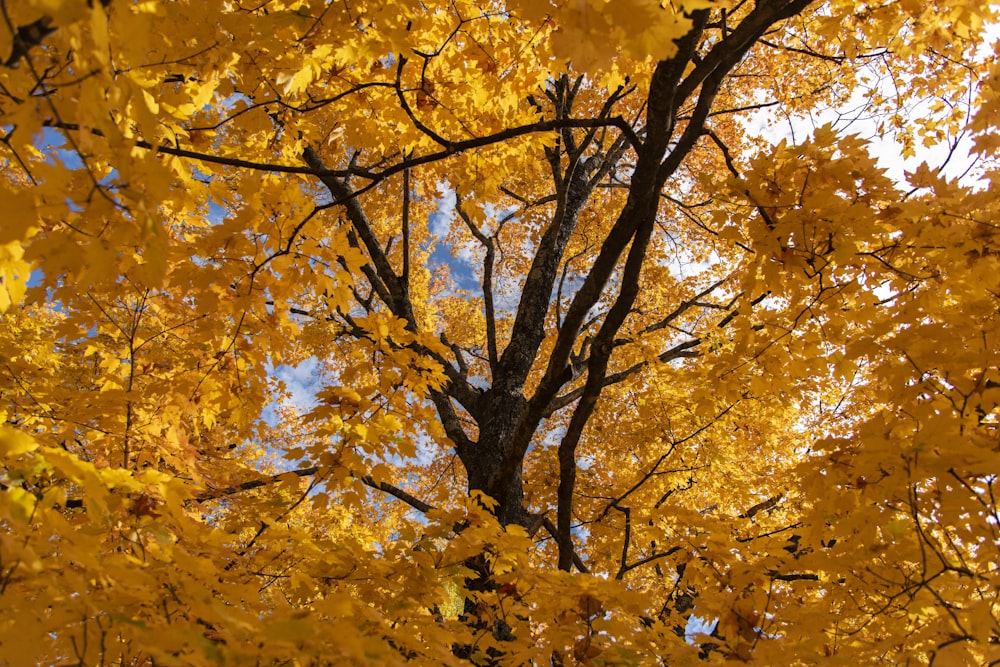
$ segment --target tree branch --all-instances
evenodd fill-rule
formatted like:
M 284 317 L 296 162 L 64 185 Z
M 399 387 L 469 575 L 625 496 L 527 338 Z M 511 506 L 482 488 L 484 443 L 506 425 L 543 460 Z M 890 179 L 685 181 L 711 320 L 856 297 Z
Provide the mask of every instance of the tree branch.
M 573 552 L 573 564 L 581 574 L 587 574 L 591 573 L 589 569 L 576 552 Z M 548 517 L 543 517 L 542 524 L 548 533 L 555 539 L 557 539 L 557 528 Z
M 656 475 L 660 465 L 672 454 L 676 447 L 696 437 L 716 423 L 721 418 L 734 408 L 737 403 L 734 402 L 715 415 L 711 420 L 681 439 L 672 441 L 667 452 L 661 455 L 649 470 L 636 482 L 624 492 L 606 505 L 594 521 L 599 521 L 605 517 L 615 505 L 619 504 Z
M 639 280 L 653 226 L 650 219 L 639 228 L 633 240 L 622 276 L 619 294 L 596 335 L 587 367 L 587 379 L 582 394 L 558 449 L 560 476 L 558 490 L 557 523 L 560 551 L 559 567 L 567 571 L 571 563 L 571 516 L 576 474 L 575 453 L 584 429 L 594 411 L 603 386 L 612 351 L 615 337 L 631 310 L 639 291 Z
M 364 484 L 393 496 L 421 512 L 426 513 L 434 509 L 434 506 L 420 500 L 411 494 L 397 487 L 386 482 L 376 482 L 369 474 L 359 478 Z
M 258 162 L 220 156 L 184 149 L 166 144 L 156 145 L 141 139 L 135 142 L 136 147 L 160 153 L 197 160 L 203 162 L 269 172 L 300 174 L 320 177 L 331 176 L 341 178 L 356 176 L 370 181 L 369 185 L 380 182 L 404 170 L 436 162 L 470 150 L 504 142 L 514 138 L 539 133 L 547 133 L 567 127 L 586 128 L 614 127 L 623 133 L 634 147 L 639 145 L 640 141 L 629 123 L 622 116 L 604 119 L 596 118 L 562 119 L 548 120 L 507 129 L 488 135 L 450 143 L 448 148 L 417 157 L 408 158 L 379 172 L 353 166 L 343 169 L 316 168 L 282 164 Z M 82 130 L 78 124 L 61 122 L 57 120 L 43 121 L 44 126 L 67 130 Z M 94 128 L 87 130 L 96 136 L 105 136 L 101 130 Z
M 215 500 L 247 491 L 278 483 L 289 474 L 299 477 L 315 476 L 323 469 L 319 466 L 309 466 L 243 482 L 229 487 L 204 492 L 196 495 L 193 499 L 198 502 L 205 502 Z M 371 475 L 358 476 L 351 474 L 367 486 L 391 495 L 424 513 L 434 509 L 434 506 L 422 501 L 411 494 L 387 482 L 376 482 Z M 80 498 L 69 498 L 61 506 L 66 509 L 83 508 L 85 499 Z M 0 491 L 7 490 L 7 486 L 0 482 Z
M 796 15 L 815 1 L 813 0 L 777 0 L 769 2 L 758 2 L 752 12 L 709 51 L 677 88 L 677 96 L 679 100 L 685 100 L 714 73 L 720 71 L 727 72 L 746 55 L 749 50 L 765 33 L 775 23 Z
M 657 360 L 664 363 L 681 358 L 693 358 L 701 355 L 697 352 L 690 350 L 704 342 L 699 338 L 680 343 L 658 355 Z M 580 398 L 585 388 L 581 386 L 563 395 L 553 398 L 546 410 L 546 418 Z M 602 381 L 602 388 L 622 382 L 640 370 L 648 366 L 648 361 L 642 361 L 620 371 L 606 376 Z
M 307 147 L 303 153 L 303 157 L 308 165 L 320 173 L 319 178 L 337 201 L 341 202 L 351 223 L 361 242 L 364 246 L 379 277 L 389 290 L 390 300 L 387 304 L 394 315 L 404 320 L 415 330 L 415 320 L 411 304 L 398 276 L 394 272 L 383 250 L 368 218 L 357 196 L 348 185 L 343 178 L 330 174 L 313 148 Z
M 784 494 L 779 493 L 751 507 L 741 514 L 740 513 L 739 518 L 751 519 L 757 514 L 763 511 L 769 510 L 776 506 L 783 498 Z
M 533 364 L 537 350 L 545 335 L 545 320 L 566 247 L 577 225 L 580 214 L 600 179 L 594 180 L 594 171 L 610 172 L 624 151 L 583 158 L 596 135 L 596 129 L 591 127 L 578 144 L 573 141 L 572 133 L 567 129 L 562 132 L 562 141 L 567 151 L 565 169 L 561 168 L 559 155 L 552 151 L 550 155 L 557 197 L 555 212 L 539 243 L 526 277 L 511 330 L 509 343 L 500 358 L 495 377 L 501 380 L 500 392 L 508 392 L 522 387 Z M 564 78 L 559 81 L 552 95 L 560 117 L 569 117 L 575 91 Z M 606 118 L 618 100 L 622 89 L 620 88 L 605 101 L 598 118 Z
M 473 222 L 461 204 L 460 198 L 456 195 L 455 209 L 472 234 L 485 249 L 485 256 L 483 262 L 483 273 L 482 284 L 487 342 L 487 353 L 491 371 L 495 376 L 499 363 L 495 311 L 495 305 L 493 293 L 493 271 L 495 259 L 495 244 L 493 238 L 487 237 Z
M 282 477 L 291 474 L 300 477 L 311 476 L 317 474 L 320 470 L 320 466 L 311 466 L 277 474 L 262 478 L 248 481 L 232 486 L 220 489 L 204 492 L 195 496 L 195 500 L 199 502 L 203 502 L 217 499 L 280 482 Z
M 401 221 L 402 231 L 402 265 L 401 278 L 402 288 L 405 295 L 408 301 L 410 297 L 410 255 L 411 251 L 410 224 L 410 204 L 411 200 L 410 189 L 410 178 L 411 170 L 408 169 L 403 171 L 403 188 L 402 217 Z

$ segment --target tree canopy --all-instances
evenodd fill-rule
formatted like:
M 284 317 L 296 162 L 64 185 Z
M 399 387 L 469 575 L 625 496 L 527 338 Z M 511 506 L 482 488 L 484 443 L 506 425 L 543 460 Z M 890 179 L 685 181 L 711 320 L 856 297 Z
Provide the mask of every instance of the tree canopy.
M 0 0 L 0 411 L 0 665 L 697 665 L 736 660 L 760 664 L 1000 664 L 1000 204 L 992 191 L 1000 153 L 1000 82 L 993 3 L 957 0 Z M 314 396 L 303 402 L 288 379 L 296 367 Z

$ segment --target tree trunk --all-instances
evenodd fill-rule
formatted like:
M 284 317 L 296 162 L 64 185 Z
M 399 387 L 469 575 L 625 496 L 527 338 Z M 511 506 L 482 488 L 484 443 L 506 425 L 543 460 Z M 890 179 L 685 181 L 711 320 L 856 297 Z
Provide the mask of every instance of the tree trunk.
M 524 505 L 523 483 L 520 463 L 513 478 L 501 486 L 496 485 L 498 473 L 511 445 L 514 428 L 528 402 L 517 389 L 501 392 L 492 388 L 481 396 L 478 418 L 480 431 L 478 441 L 466 450 L 461 458 L 467 472 L 469 491 L 481 491 L 494 499 L 498 504 L 495 514 L 502 525 L 516 524 L 526 525 L 529 514 Z

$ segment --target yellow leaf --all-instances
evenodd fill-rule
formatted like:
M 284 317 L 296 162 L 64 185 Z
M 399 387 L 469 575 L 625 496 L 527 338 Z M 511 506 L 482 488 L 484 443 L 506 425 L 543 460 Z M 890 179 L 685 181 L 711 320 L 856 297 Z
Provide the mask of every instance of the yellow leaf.
M 11 457 L 32 451 L 38 448 L 38 444 L 32 437 L 13 427 L 6 425 L 0 426 L 0 455 L 7 457 Z

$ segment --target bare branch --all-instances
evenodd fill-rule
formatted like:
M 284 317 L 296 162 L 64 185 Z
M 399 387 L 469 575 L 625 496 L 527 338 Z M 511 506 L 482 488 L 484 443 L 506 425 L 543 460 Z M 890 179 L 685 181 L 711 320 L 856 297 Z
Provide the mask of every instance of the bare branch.
M 195 500 L 203 502 L 217 499 L 280 482 L 282 478 L 290 474 L 300 477 L 316 475 L 320 470 L 319 466 L 308 467 L 289 471 L 254 480 L 250 480 L 230 487 L 208 491 L 195 496 Z
M 783 499 L 784 495 L 779 493 L 751 507 L 741 514 L 740 513 L 739 518 L 751 519 L 760 512 L 769 510 L 773 508 Z
M 421 512 L 426 513 L 434 509 L 434 506 L 420 500 L 411 494 L 397 487 L 386 482 L 376 482 L 369 474 L 359 478 L 363 483 L 375 489 L 382 491 L 391 495 L 402 501 Z
M 581 574 L 589 574 L 590 570 L 574 550 L 573 557 L 573 564 Z M 551 536 L 555 539 L 557 539 L 557 528 L 547 516 L 542 519 L 542 525 Z

